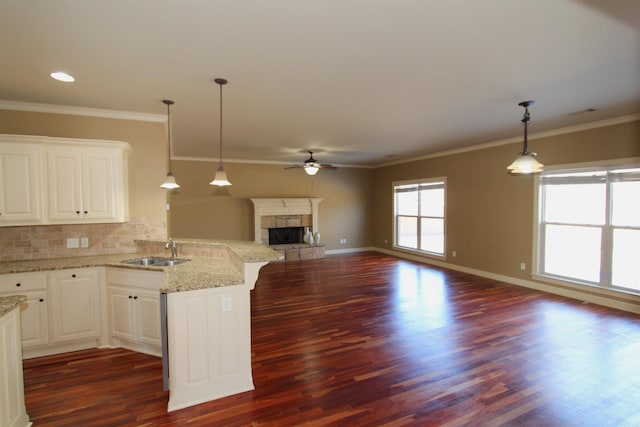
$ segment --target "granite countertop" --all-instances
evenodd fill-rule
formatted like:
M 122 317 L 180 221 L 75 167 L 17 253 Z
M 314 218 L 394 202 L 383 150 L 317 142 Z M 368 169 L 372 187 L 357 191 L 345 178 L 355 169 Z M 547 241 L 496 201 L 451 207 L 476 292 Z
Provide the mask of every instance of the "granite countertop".
M 14 295 L 12 296 L 0 297 L 0 317 L 1 317 L 8 313 L 17 306 L 26 300 L 26 296 L 22 295 Z
M 146 253 L 134 253 L 46 259 L 8 262 L 0 262 L 0 274 L 21 273 L 76 268 L 107 267 L 164 272 L 161 288 L 161 292 L 178 292 L 215 287 L 239 285 L 244 283 L 243 273 L 230 258 L 222 257 L 192 256 L 178 254 L 178 258 L 190 260 L 184 263 L 165 267 L 136 265 L 123 263 L 123 261 L 143 257 L 156 256 L 166 258 L 169 253 L 152 254 Z M 245 263 L 260 262 L 266 262 L 283 259 L 280 254 L 263 245 L 253 242 L 228 241 L 186 240 L 175 240 L 179 245 L 189 243 L 195 244 L 199 246 L 208 245 L 226 246 Z

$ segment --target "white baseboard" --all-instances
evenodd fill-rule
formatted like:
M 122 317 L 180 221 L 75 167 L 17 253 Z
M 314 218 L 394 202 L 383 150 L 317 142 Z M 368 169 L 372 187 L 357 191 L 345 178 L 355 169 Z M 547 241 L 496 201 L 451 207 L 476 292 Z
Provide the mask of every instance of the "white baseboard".
M 344 254 L 349 253 L 353 253 L 371 251 L 380 251 L 378 248 L 374 247 L 361 247 L 359 248 L 352 248 L 340 249 L 326 250 L 325 253 L 327 255 Z

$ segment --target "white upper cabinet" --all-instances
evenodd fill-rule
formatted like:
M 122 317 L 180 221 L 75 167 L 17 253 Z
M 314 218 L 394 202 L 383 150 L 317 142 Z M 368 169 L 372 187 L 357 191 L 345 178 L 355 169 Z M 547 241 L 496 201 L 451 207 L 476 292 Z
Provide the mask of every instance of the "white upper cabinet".
M 0 226 L 48 224 L 103 223 L 124 222 L 128 220 L 128 199 L 127 156 L 129 145 L 121 142 L 23 136 L 19 135 L 0 135 Z
M 120 160 L 122 150 L 110 148 L 83 147 L 60 145 L 47 147 L 48 173 L 48 218 L 50 223 L 107 222 L 123 222 L 125 218 L 121 196 L 123 190 Z
M 0 226 L 30 225 L 41 224 L 43 220 L 42 211 L 42 191 L 40 171 L 41 167 L 41 150 L 39 144 L 26 143 L 4 142 L 0 141 Z

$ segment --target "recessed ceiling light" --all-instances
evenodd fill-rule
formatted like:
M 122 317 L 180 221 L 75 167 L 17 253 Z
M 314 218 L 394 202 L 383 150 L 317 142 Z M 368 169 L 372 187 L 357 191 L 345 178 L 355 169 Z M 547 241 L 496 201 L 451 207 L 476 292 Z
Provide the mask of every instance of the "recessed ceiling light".
M 54 72 L 50 74 L 51 77 L 56 80 L 64 82 L 74 82 L 75 78 L 72 76 L 64 72 L 58 71 L 60 72 Z

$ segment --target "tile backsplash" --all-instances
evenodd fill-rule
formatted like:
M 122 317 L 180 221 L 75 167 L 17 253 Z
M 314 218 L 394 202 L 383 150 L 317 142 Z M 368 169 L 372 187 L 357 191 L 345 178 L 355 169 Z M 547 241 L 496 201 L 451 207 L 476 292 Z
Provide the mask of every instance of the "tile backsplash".
M 135 218 L 126 223 L 104 224 L 84 224 L 8 227 L 0 227 L 0 261 L 14 261 L 96 255 L 103 255 L 119 253 L 132 253 L 136 251 L 134 240 L 162 240 L 166 238 L 166 218 L 145 217 Z M 67 248 L 67 242 L 68 238 L 88 238 L 88 248 Z

